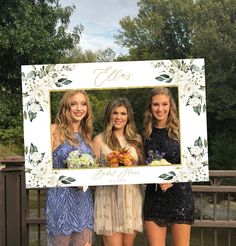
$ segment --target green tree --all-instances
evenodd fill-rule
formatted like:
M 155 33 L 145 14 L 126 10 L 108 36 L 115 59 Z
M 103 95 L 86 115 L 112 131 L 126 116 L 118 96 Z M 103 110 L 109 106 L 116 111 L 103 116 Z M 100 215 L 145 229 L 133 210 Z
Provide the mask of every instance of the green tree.
M 114 61 L 116 53 L 110 48 L 106 48 L 108 49 L 102 50 L 101 49 L 96 52 L 97 60 L 99 62 L 110 62 Z
M 1 15 L 0 24 L 0 57 L 1 61 L 0 68 L 0 79 L 1 87 L 11 91 L 19 90 L 21 87 L 21 79 L 20 74 L 21 65 L 30 64 L 57 63 L 64 54 L 66 50 L 71 49 L 79 42 L 82 26 L 79 25 L 75 27 L 73 33 L 67 33 L 67 29 L 69 22 L 70 15 L 72 14 L 74 7 L 69 7 L 63 8 L 59 5 L 57 0 L 16 0 L 14 1 L 7 1 L 1 2 L 0 15 Z
M 170 59 L 180 59 L 198 57 L 204 58 L 205 60 L 207 95 L 207 107 L 208 127 L 210 168 L 235 168 L 236 164 L 236 158 L 227 158 L 227 164 L 222 162 L 220 167 L 219 162 L 220 161 L 218 152 L 220 145 L 224 151 L 224 155 L 231 156 L 232 147 L 234 142 L 230 136 L 235 136 L 236 132 L 236 99 L 235 94 L 236 68 L 235 64 L 236 58 L 236 6 L 234 0 L 168 0 L 164 1 L 158 0 L 139 0 L 138 4 L 139 10 L 137 17 L 125 17 L 120 22 L 121 30 L 115 37 L 117 43 L 129 49 L 129 55 L 117 58 L 120 60 Z
M 122 29 L 115 37 L 117 43 L 129 49 L 130 58 L 135 60 L 156 59 L 169 59 L 186 58 L 189 51 L 192 45 L 191 39 L 192 33 L 190 30 L 189 15 L 191 15 L 191 10 L 193 6 L 193 1 L 180 0 L 176 1 L 148 0 L 140 0 L 138 3 L 139 11 L 137 17 L 132 18 L 128 16 L 124 18 L 119 22 Z
M 76 47 L 72 49 L 67 51 L 65 55 L 61 58 L 60 62 L 63 63 L 81 63 L 96 62 L 97 58 L 97 57 L 96 53 L 90 50 L 86 50 L 84 51 L 80 48 L 82 47 Z
M 83 51 L 81 48 L 82 47 L 76 47 L 72 49 L 67 51 L 65 55 L 61 60 L 61 63 L 79 63 L 98 62 L 110 62 L 115 60 L 115 52 L 110 48 L 104 49 L 100 49 L 95 52 L 94 53 L 91 49 Z
M 59 63 L 64 53 L 79 43 L 80 37 L 83 27 L 79 25 L 75 27 L 72 33 L 67 32 L 68 26 L 74 7 L 68 7 L 62 8 L 57 0 L 12 0 L 10 1 L 0 1 L 0 56 L 0 91 L 1 95 L 0 100 L 0 139 L 2 144 L 9 143 L 14 139 L 21 139 L 21 146 L 23 142 L 22 131 L 23 133 L 21 86 L 21 65 L 34 64 L 38 64 Z M 12 132 L 16 133 L 13 139 Z

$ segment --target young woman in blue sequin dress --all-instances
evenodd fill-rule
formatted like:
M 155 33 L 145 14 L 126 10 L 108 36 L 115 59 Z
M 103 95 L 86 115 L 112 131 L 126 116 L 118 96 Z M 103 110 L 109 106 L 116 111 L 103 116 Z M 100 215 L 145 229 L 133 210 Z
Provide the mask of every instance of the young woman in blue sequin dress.
M 145 191 L 144 216 L 146 230 L 150 246 L 165 246 L 167 226 L 171 227 L 173 241 L 175 246 L 188 246 L 190 241 L 190 229 L 194 219 L 194 207 L 193 196 L 190 183 L 177 183 L 173 184 L 169 183 L 164 183 L 162 184 L 148 184 Z M 148 108 L 145 114 L 145 130 L 144 134 L 145 148 L 146 156 L 150 151 L 157 151 L 164 155 L 164 159 L 173 164 L 180 164 L 179 123 L 176 110 L 176 106 L 169 89 L 164 87 L 157 87 L 151 91 Z
M 88 189 L 84 192 L 80 187 L 56 187 L 49 189 L 47 194 L 45 214 L 46 216 L 46 225 L 48 241 L 48 245 L 53 246 L 68 246 L 72 244 L 74 246 L 92 246 L 92 241 L 94 220 L 93 215 L 93 201 L 90 189 Z M 75 91 L 69 91 L 65 93 L 61 101 L 59 110 L 56 119 L 55 124 L 52 125 L 52 129 L 53 167 L 56 168 L 67 168 L 66 159 L 71 151 L 77 150 L 81 153 L 87 153 L 92 155 L 91 146 L 92 129 L 93 119 L 92 112 L 88 97 L 85 91 L 81 90 L 77 90 Z

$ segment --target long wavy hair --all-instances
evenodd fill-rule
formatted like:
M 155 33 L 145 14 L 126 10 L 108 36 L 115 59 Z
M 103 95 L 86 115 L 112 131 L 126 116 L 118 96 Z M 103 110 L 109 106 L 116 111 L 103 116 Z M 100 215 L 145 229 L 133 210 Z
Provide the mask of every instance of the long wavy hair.
M 175 102 L 173 98 L 170 90 L 166 87 L 157 87 L 153 89 L 152 89 L 150 94 L 149 97 L 148 103 L 148 107 L 144 115 L 144 125 L 145 129 L 143 134 L 145 140 L 149 138 L 152 132 L 152 129 L 155 123 L 155 119 L 151 111 L 151 106 L 153 97 L 157 95 L 165 95 L 169 97 L 170 103 L 170 109 L 167 120 L 167 126 L 168 134 L 169 138 L 180 141 L 179 140 L 179 121 L 177 115 L 176 103 Z
M 133 110 L 130 103 L 126 98 L 122 97 L 116 99 L 110 100 L 107 106 L 105 111 L 104 128 L 105 128 L 104 133 L 104 140 L 107 145 L 113 150 L 118 149 L 116 148 L 121 148 L 119 141 L 115 135 L 113 126 L 112 117 L 114 110 L 118 107 L 124 106 L 127 110 L 127 123 L 124 129 L 124 136 L 127 142 L 136 149 L 140 161 L 143 159 L 142 148 L 140 141 L 138 140 L 138 136 L 134 119 L 134 115 Z
M 71 108 L 71 97 L 79 93 L 83 94 L 85 97 L 87 105 L 87 112 L 85 116 L 81 121 L 80 128 L 80 133 L 82 136 L 85 142 L 91 146 L 91 142 L 93 130 L 93 114 L 91 106 L 88 95 L 87 94 L 84 90 L 72 90 L 74 91 L 69 91 L 65 92 L 60 102 L 60 107 L 58 112 L 56 116 L 55 123 L 58 126 L 56 134 L 58 134 L 60 142 L 64 142 L 66 140 L 73 146 L 75 146 L 79 144 L 74 134 L 73 123 L 70 112 Z

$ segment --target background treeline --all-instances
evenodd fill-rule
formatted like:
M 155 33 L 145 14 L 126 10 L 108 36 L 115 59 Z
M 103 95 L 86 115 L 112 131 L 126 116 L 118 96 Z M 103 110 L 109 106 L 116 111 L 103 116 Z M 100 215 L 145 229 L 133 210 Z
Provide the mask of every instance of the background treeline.
M 24 64 L 37 64 L 81 62 L 92 62 L 132 60 L 203 58 L 206 65 L 207 111 L 210 169 L 235 169 L 236 165 L 236 99 L 235 95 L 236 85 L 236 9 L 235 0 L 141 0 L 137 1 L 139 10 L 137 16 L 133 18 L 126 16 L 120 22 L 121 30 L 114 35 L 115 41 L 122 46 L 128 48 L 128 54 L 117 57 L 111 48 L 94 52 L 89 50 L 83 51 L 78 47 L 83 28 L 79 23 L 74 29 L 72 33 L 67 32 L 68 26 L 74 7 L 61 8 L 60 1 L 52 0 L 12 0 L 0 2 L 0 87 L 1 91 L 0 98 L 0 157 L 7 155 L 23 153 L 23 132 L 21 86 L 21 73 L 20 66 Z M 90 101 L 95 101 L 96 105 L 102 110 L 107 99 L 104 94 L 104 100 L 97 100 L 96 96 Z M 94 116 L 99 119 L 104 116 L 97 109 Z M 138 109 L 134 108 L 135 117 L 144 117 L 137 113 Z M 141 120 L 137 119 L 137 125 L 140 129 Z M 94 131 L 98 131 L 102 125 L 97 125 Z
M 106 105 L 108 104 L 109 100 L 120 97 L 126 97 L 129 101 L 133 109 L 134 113 L 135 122 L 138 133 L 142 134 L 144 125 L 143 124 L 144 117 L 144 113 L 147 108 L 148 104 L 148 99 L 150 92 L 153 89 L 149 87 L 144 87 L 140 88 L 109 89 L 89 90 L 85 90 L 88 94 L 91 104 L 93 110 L 94 118 L 94 136 L 104 130 L 104 118 Z M 51 122 L 53 123 L 56 115 L 58 111 L 61 99 L 64 93 L 64 91 L 55 92 L 50 93 L 51 117 Z M 178 108 L 178 91 L 177 87 L 167 87 L 170 89 Z

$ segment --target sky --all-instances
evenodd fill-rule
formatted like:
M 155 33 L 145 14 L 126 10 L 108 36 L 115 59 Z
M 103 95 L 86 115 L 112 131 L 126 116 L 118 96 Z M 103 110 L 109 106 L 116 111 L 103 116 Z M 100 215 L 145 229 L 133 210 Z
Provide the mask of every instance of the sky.
M 128 16 L 133 17 L 137 15 L 138 11 L 137 4 L 138 0 L 60 0 L 60 4 L 64 7 L 64 6 L 68 6 L 75 5 L 76 8 L 70 18 L 71 22 L 69 26 L 69 31 L 71 31 L 75 25 L 82 24 L 84 28 L 81 39 L 80 43 L 80 47 L 84 50 L 89 49 L 93 51 L 100 49 L 112 48 L 116 53 L 118 55 L 127 53 L 127 50 L 121 47 L 114 43 L 113 35 L 120 29 L 119 22 L 123 17 Z

